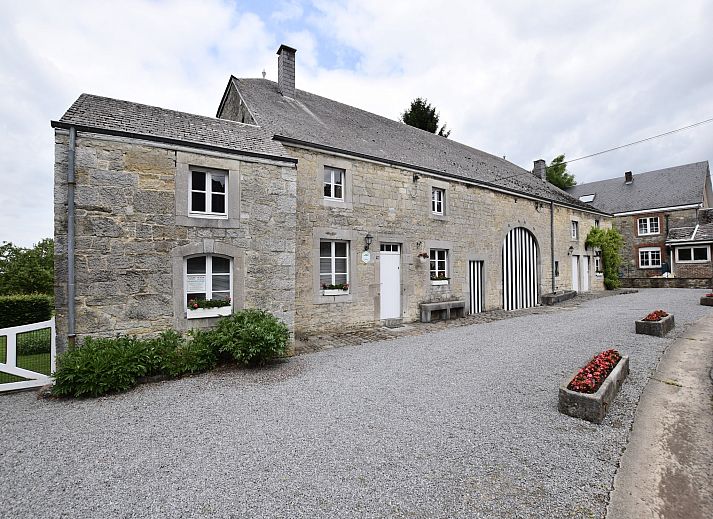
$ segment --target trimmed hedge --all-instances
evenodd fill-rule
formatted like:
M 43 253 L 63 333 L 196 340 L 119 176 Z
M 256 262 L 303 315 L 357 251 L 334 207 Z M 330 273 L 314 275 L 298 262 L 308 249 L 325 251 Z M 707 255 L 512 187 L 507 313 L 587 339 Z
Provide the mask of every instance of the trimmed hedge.
M 51 296 L 39 294 L 31 294 L 29 295 L 20 295 L 0 296 L 0 328 L 19 326 L 48 320 L 52 317 L 53 305 L 53 301 Z

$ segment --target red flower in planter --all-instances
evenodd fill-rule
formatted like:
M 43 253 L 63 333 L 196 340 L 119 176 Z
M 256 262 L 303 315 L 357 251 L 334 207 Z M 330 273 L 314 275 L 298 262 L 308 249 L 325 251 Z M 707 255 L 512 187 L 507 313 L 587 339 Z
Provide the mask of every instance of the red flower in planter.
M 600 353 L 596 356 L 584 367 L 579 370 L 567 387 L 570 390 L 583 393 L 595 393 L 620 360 L 622 356 L 615 350 L 611 349 Z
M 713 293 L 708 293 L 704 295 L 706 296 L 704 297 L 713 297 Z
M 652 312 L 642 319 L 644 321 L 659 321 L 663 318 L 667 317 L 669 314 L 666 312 L 662 310 L 657 310 Z

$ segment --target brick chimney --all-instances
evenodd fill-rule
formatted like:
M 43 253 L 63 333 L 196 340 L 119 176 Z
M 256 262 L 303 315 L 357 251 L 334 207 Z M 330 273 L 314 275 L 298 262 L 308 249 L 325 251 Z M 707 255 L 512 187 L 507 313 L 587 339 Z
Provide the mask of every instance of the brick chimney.
M 625 184 L 631 184 L 633 181 L 633 176 L 632 171 L 628 171 L 626 172 L 625 173 Z
M 280 93 L 286 97 L 295 99 L 295 57 L 296 49 L 290 47 L 282 44 L 277 51 L 278 56 L 278 85 Z
M 537 177 L 541 179 L 542 181 L 546 181 L 546 161 L 543 159 L 539 159 L 534 161 L 533 174 Z

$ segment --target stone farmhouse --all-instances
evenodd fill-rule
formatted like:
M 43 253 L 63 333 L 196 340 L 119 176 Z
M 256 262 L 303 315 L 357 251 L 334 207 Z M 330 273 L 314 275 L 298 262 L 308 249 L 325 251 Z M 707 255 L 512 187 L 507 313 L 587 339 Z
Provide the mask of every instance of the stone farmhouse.
M 244 307 L 262 307 L 284 320 L 293 332 L 297 343 L 310 334 L 502 308 L 509 310 L 538 305 L 541 294 L 572 288 L 582 291 L 603 289 L 601 278 L 594 274 L 595 252 L 585 247 L 585 238 L 592 226 L 610 226 L 609 213 L 580 201 L 545 181 L 545 160 L 535 161 L 533 172 L 458 142 L 295 88 L 295 49 L 282 45 L 278 52 L 279 80 L 230 78 L 214 118 L 84 94 L 55 122 L 55 212 L 57 325 L 59 347 L 86 335 L 151 334 L 172 327 L 180 330 L 213 325 L 218 317 Z M 194 309 L 195 301 L 220 302 L 217 307 Z
M 713 201 L 709 163 L 705 161 L 637 174 L 626 172 L 623 178 L 617 178 L 577 185 L 566 190 L 578 199 L 613 215 L 613 226 L 619 230 L 624 237 L 626 245 L 623 254 L 623 276 L 627 278 L 645 278 L 662 275 L 662 266 L 678 277 L 695 278 L 711 277 L 703 265 L 711 259 L 710 252 L 706 246 L 703 260 L 704 249 L 696 250 L 696 259 L 688 258 L 686 251 L 681 255 L 674 255 L 666 237 L 676 228 L 689 228 L 689 239 L 698 221 L 698 214 L 702 209 L 710 208 Z M 674 233 L 678 238 L 682 233 Z M 638 286 L 648 286 L 639 282 Z

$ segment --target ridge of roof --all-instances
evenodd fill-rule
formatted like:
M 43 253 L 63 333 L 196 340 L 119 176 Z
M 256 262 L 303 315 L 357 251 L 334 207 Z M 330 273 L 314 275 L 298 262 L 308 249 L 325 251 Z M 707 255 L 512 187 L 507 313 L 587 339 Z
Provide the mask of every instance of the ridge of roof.
M 536 177 L 529 171 L 504 159 L 461 143 L 350 105 L 298 89 L 294 99 L 281 96 L 277 83 L 267 79 L 234 78 L 235 87 L 259 125 L 268 129 L 273 135 L 308 143 L 372 159 L 402 164 L 415 169 L 440 172 L 447 176 L 494 185 L 501 189 L 559 203 L 584 211 L 606 214 L 603 210 L 581 202 L 555 186 Z

